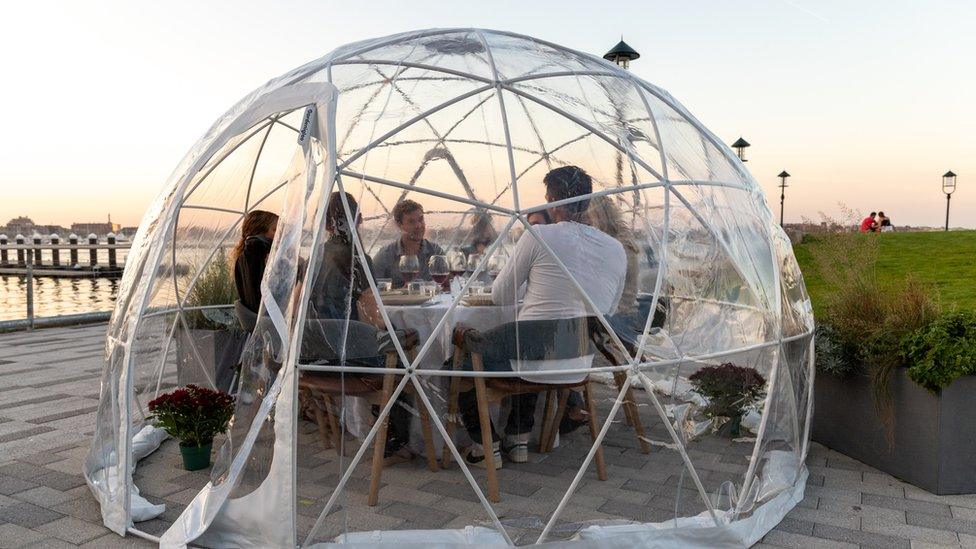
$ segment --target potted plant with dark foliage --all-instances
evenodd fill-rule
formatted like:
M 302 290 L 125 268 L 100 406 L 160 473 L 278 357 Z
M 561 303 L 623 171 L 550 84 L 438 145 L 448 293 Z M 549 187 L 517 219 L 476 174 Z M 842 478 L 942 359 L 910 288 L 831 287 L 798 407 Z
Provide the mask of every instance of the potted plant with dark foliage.
M 230 268 L 222 249 L 218 249 L 217 253 L 199 276 L 187 295 L 184 314 L 185 330 L 177 331 L 178 383 L 183 386 L 192 383 L 208 385 L 212 382 L 217 389 L 229 390 L 247 335 L 240 327 L 231 309 L 237 295 Z
M 234 411 L 234 398 L 226 393 L 193 385 L 189 385 L 161 395 L 149 403 L 150 419 L 156 427 L 162 428 L 171 436 L 178 439 L 185 469 L 192 472 L 209 466 L 213 438 L 217 435 L 225 432 Z
M 708 399 L 708 404 L 703 411 L 708 418 L 728 418 L 727 422 L 721 427 L 720 432 L 733 438 L 739 437 L 742 417 L 746 411 L 765 395 L 765 379 L 753 368 L 736 366 L 732 363 L 725 363 L 718 366 L 702 368 L 688 378 L 697 392 Z

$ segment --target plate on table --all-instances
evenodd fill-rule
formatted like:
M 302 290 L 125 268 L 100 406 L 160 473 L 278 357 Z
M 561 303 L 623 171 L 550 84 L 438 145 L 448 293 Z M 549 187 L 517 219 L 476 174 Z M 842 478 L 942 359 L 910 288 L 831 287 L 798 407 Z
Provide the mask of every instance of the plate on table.
M 461 298 L 461 303 L 466 306 L 494 306 L 491 295 L 469 295 Z
M 420 305 L 428 302 L 432 297 L 425 295 L 396 294 L 393 293 L 380 295 L 384 305 L 401 306 Z

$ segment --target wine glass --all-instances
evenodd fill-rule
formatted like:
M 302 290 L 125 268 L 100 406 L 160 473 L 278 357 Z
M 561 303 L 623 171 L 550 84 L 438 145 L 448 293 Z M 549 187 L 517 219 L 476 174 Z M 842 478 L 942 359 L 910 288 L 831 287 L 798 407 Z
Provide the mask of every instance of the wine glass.
M 428 262 L 428 268 L 432 279 L 446 291 L 447 287 L 446 285 L 450 279 L 450 268 L 447 256 L 445 255 L 432 255 Z
M 507 261 L 507 259 L 504 255 L 504 253 L 499 251 L 491 257 L 489 258 L 487 266 L 488 273 L 493 282 L 497 277 Z
M 481 261 L 483 255 L 476 253 L 471 253 L 467 258 L 465 274 L 469 277 L 471 277 Z
M 420 270 L 420 265 L 418 257 L 415 255 L 401 255 L 398 265 L 398 268 L 405 285 L 412 281 L 416 277 Z
M 459 278 L 465 274 L 467 259 L 463 251 L 457 248 L 453 248 L 447 252 L 446 256 L 449 266 L 450 274 L 455 278 Z

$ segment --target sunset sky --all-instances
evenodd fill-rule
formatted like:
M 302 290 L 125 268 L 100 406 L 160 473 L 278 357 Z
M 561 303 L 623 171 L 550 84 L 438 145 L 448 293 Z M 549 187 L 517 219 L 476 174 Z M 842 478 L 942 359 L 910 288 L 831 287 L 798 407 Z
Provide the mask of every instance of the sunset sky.
M 218 116 L 244 95 L 271 78 L 349 42 L 408 30 L 433 27 L 473 26 L 514 31 L 601 55 L 622 37 L 643 55 L 631 68 L 639 76 L 668 90 L 727 144 L 742 135 L 751 143 L 747 166 L 765 189 L 773 211 L 779 212 L 776 174 L 785 169 L 793 174 L 787 194 L 786 222 L 818 217 L 820 211 L 839 217 L 838 202 L 861 212 L 881 208 L 898 224 L 938 226 L 944 222 L 945 198 L 940 189 L 940 175 L 950 168 L 960 176 L 952 208 L 952 226 L 976 227 L 976 37 L 976 2 L 799 0 L 558 2 L 312 2 L 172 1 L 164 2 L 100 1 L 41 1 L 5 6 L 0 38 L 5 76 L 0 92 L 6 125 L 0 136 L 0 224 L 19 214 L 50 224 L 111 219 L 133 226 L 186 151 Z

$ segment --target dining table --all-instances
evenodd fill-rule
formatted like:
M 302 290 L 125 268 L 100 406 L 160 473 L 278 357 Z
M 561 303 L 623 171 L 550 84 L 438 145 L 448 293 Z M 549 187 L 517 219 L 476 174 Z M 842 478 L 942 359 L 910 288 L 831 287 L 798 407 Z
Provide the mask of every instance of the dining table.
M 486 331 L 506 323 L 515 321 L 517 316 L 517 305 L 491 305 L 485 293 L 475 302 L 462 298 L 452 310 L 451 303 L 458 297 L 456 284 L 453 292 L 438 293 L 422 303 L 399 304 L 403 299 L 389 300 L 398 304 L 384 302 L 384 307 L 394 328 L 409 328 L 417 331 L 419 340 L 417 351 L 423 351 L 417 363 L 418 369 L 449 369 L 453 367 L 451 361 L 454 351 L 452 335 L 455 326 L 462 325 L 482 331 Z M 447 413 L 450 381 L 449 376 L 427 376 L 420 374 L 419 379 L 438 417 L 443 421 Z M 364 400 L 354 397 L 348 397 L 345 401 L 348 432 L 360 439 L 364 439 L 371 425 L 372 414 Z M 416 455 L 422 455 L 425 451 L 419 415 L 415 409 L 412 414 L 410 433 L 410 448 Z M 459 449 L 471 442 L 463 427 L 455 431 L 455 441 Z M 443 447 L 443 439 L 439 431 L 434 427 L 433 432 L 434 445 L 439 457 Z M 492 415 L 495 422 L 508 410 L 506 406 L 493 406 Z M 538 436 L 543 406 L 539 406 L 534 437 Z M 417 397 L 414 407 L 423 405 Z

